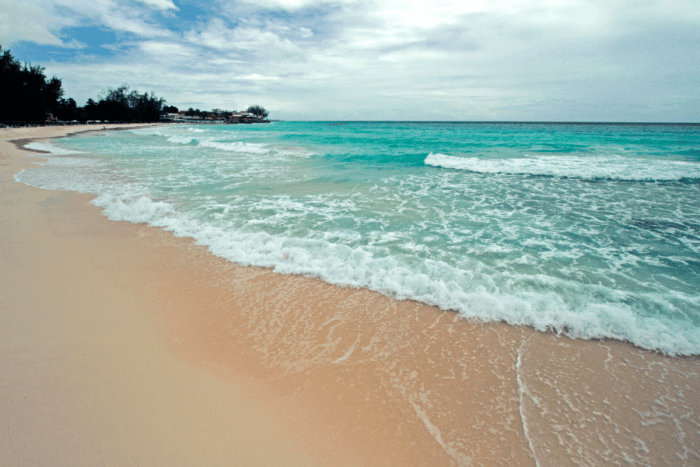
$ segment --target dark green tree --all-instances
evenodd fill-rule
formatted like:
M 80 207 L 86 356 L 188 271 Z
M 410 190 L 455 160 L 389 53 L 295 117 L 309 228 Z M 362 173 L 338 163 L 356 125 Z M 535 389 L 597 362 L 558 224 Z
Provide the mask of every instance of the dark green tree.
M 86 105 L 80 109 L 72 98 L 63 99 L 62 81 L 55 76 L 50 79 L 45 78 L 44 68 L 26 63 L 22 64 L 12 56 L 9 50 L 3 50 L 0 45 L 0 90 L 4 93 L 0 107 L 0 122 L 46 122 L 50 116 L 65 121 L 85 121 L 90 119 L 129 122 L 152 122 L 160 120 L 165 100 L 156 96 L 153 92 L 141 94 L 137 91 L 130 91 L 128 85 L 121 86 L 116 89 L 109 89 L 103 93 L 99 102 L 89 99 Z
M 11 54 L 9 50 L 3 51 L 0 45 L 0 81 L 4 93 L 3 103 L 0 107 L 0 121 L 43 122 L 49 115 L 59 112 L 62 104 L 61 99 L 64 93 L 61 80 L 56 77 L 47 80 L 43 67 L 36 66 L 26 63 L 22 65 Z
M 191 106 L 185 113 L 186 116 L 196 117 L 200 117 L 201 118 L 206 117 L 207 113 L 197 108 L 198 109 L 193 109 Z
M 126 122 L 152 122 L 160 120 L 165 99 L 156 97 L 154 93 L 149 93 L 139 94 L 136 90 L 129 92 L 129 86 L 123 85 L 115 89 L 108 89 L 100 100 L 96 105 L 95 117 L 100 120 L 104 120 Z
M 90 97 L 83 108 L 83 111 L 87 120 L 94 120 L 98 119 L 98 107 L 96 102 Z
M 247 108 L 246 112 L 250 113 L 262 119 L 266 119 L 268 115 L 268 111 L 263 107 L 259 105 L 252 105 Z
M 83 121 L 87 120 L 84 110 L 78 107 L 74 99 L 70 98 L 66 99 L 60 99 L 58 107 L 54 116 L 60 120 L 65 121 L 71 121 L 75 120 L 79 121 Z

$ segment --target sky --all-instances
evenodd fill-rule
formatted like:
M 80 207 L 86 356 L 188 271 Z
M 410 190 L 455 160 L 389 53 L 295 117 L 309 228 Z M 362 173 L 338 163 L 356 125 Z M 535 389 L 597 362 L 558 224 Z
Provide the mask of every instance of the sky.
M 700 122 L 700 7 L 697 0 L 514 0 L 510 1 L 350 0 L 211 0 L 204 2 L 185 0 L 0 0 L 0 44 L 19 60 L 46 67 L 46 75 L 61 77 L 66 94 L 81 105 L 105 90 L 127 84 L 142 92 L 153 92 L 179 108 L 242 110 L 255 103 L 264 106 L 276 120 L 552 121 Z

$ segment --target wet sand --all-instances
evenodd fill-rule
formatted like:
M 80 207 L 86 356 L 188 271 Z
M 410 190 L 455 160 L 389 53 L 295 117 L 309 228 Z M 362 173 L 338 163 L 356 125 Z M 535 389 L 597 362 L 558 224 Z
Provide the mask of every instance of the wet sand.
M 2 187 L 0 214 L 0 465 L 156 465 L 416 465 L 699 465 L 700 453 L 700 364 L 697 358 L 668 358 L 618 342 L 578 341 L 499 323 L 478 323 L 420 303 L 396 300 L 367 290 L 336 287 L 311 278 L 275 274 L 269 270 L 236 265 L 210 254 L 205 248 L 160 229 L 106 220 L 86 195 L 40 190 L 13 182 L 12 175 L 41 159 L 15 149 L 10 140 L 54 136 L 77 128 L 1 129 Z

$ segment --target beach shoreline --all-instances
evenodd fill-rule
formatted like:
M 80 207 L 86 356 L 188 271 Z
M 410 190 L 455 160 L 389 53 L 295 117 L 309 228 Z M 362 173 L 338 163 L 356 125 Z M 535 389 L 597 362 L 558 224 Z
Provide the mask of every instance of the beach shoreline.
M 2 175 L 0 285 L 0 466 L 46 465 L 165 465 L 231 465 L 232 459 L 247 465 L 317 465 L 297 446 L 277 415 L 248 397 L 233 384 L 177 361 L 160 341 L 147 304 L 135 289 L 120 283 L 119 276 L 128 277 L 136 251 L 129 239 L 138 239 L 144 226 L 117 225 L 99 214 L 99 209 L 89 204 L 90 195 L 39 190 L 13 181 L 14 174 L 43 158 L 28 158 L 26 150 L 18 151 L 8 140 L 23 138 L 35 140 L 57 137 L 70 128 L 2 129 L 0 156 Z
M 191 465 L 192 460 L 205 459 L 208 465 L 230 465 L 231 457 L 249 455 L 246 465 L 276 465 L 266 456 L 281 455 L 287 465 L 536 465 L 577 465 L 631 458 L 661 466 L 679 458 L 682 465 L 694 465 L 700 451 L 700 435 L 691 426 L 700 422 L 693 407 L 700 407 L 700 365 L 697 358 L 670 358 L 615 341 L 579 341 L 505 324 L 473 322 L 418 302 L 399 301 L 368 290 L 344 288 L 301 276 L 281 275 L 267 269 L 236 265 L 214 256 L 204 247 L 155 227 L 106 220 L 86 195 L 37 189 L 14 182 L 13 175 L 33 162 L 18 148 L 29 141 L 60 137 L 73 128 L 2 129 L 3 223 L 2 277 L 8 286 L 0 296 L 3 312 L 1 415 L 10 435 L 0 435 L 0 460 L 9 465 L 25 465 L 36 449 L 31 440 L 39 426 L 58 425 L 67 412 L 76 432 L 96 432 L 87 445 L 77 434 L 61 459 L 87 454 L 98 456 L 107 464 Z M 94 337 L 106 335 L 121 352 L 109 365 L 88 356 L 113 353 Z M 254 449 L 226 444 L 234 432 L 255 438 Z M 116 383 L 141 356 L 150 366 L 125 382 Z M 63 291 L 84 282 L 91 272 L 105 280 L 99 288 L 83 284 L 79 294 Z M 153 394 L 169 391 L 175 412 L 169 413 Z M 133 426 L 139 411 L 150 414 L 151 430 Z M 200 395 L 199 404 L 179 401 L 184 387 Z M 51 388 L 47 377 L 25 374 L 50 368 L 59 384 Z M 34 403 L 18 401 L 17 388 L 35 395 Z M 59 440 L 46 428 L 39 437 L 50 446 Z M 193 418 L 203 432 L 211 432 L 220 443 L 192 431 Z M 39 282 L 29 280 L 48 264 L 52 274 L 44 274 Z M 70 328 L 52 321 L 58 315 L 75 324 Z M 149 373 L 162 366 L 173 370 L 152 378 Z M 242 406 L 252 411 L 243 420 L 234 416 Z M 218 416 L 200 417 L 201 403 Z M 134 442 L 140 457 L 123 455 Z M 664 415 L 654 408 L 659 397 L 665 401 Z M 670 381 L 683 395 L 666 393 Z M 64 304 L 57 315 L 49 310 L 54 304 Z M 38 413 L 36 401 L 42 401 L 47 413 Z M 68 405 L 59 398 L 75 393 Z M 150 389 L 145 396 L 137 390 L 146 384 Z M 65 334 L 56 338 L 54 324 Z M 252 423 L 260 432 L 246 433 Z M 109 388 L 122 384 L 121 394 Z M 121 330 L 110 336 L 110 326 Z

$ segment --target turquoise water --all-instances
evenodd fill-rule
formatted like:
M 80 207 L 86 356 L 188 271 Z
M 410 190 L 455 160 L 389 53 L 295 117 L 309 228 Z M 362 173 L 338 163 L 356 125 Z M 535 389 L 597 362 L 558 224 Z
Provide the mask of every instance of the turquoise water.
M 74 137 L 29 147 L 52 150 L 55 155 L 43 166 L 21 172 L 16 179 L 35 186 L 92 193 L 108 218 L 157 225 L 208 246 L 213 253 L 238 263 L 270 267 L 280 272 L 310 275 L 335 284 L 370 288 L 396 297 L 416 299 L 475 318 L 556 330 L 578 338 L 611 337 L 670 354 L 700 354 L 700 126 L 513 124 L 286 122 L 267 125 L 174 125 Z

